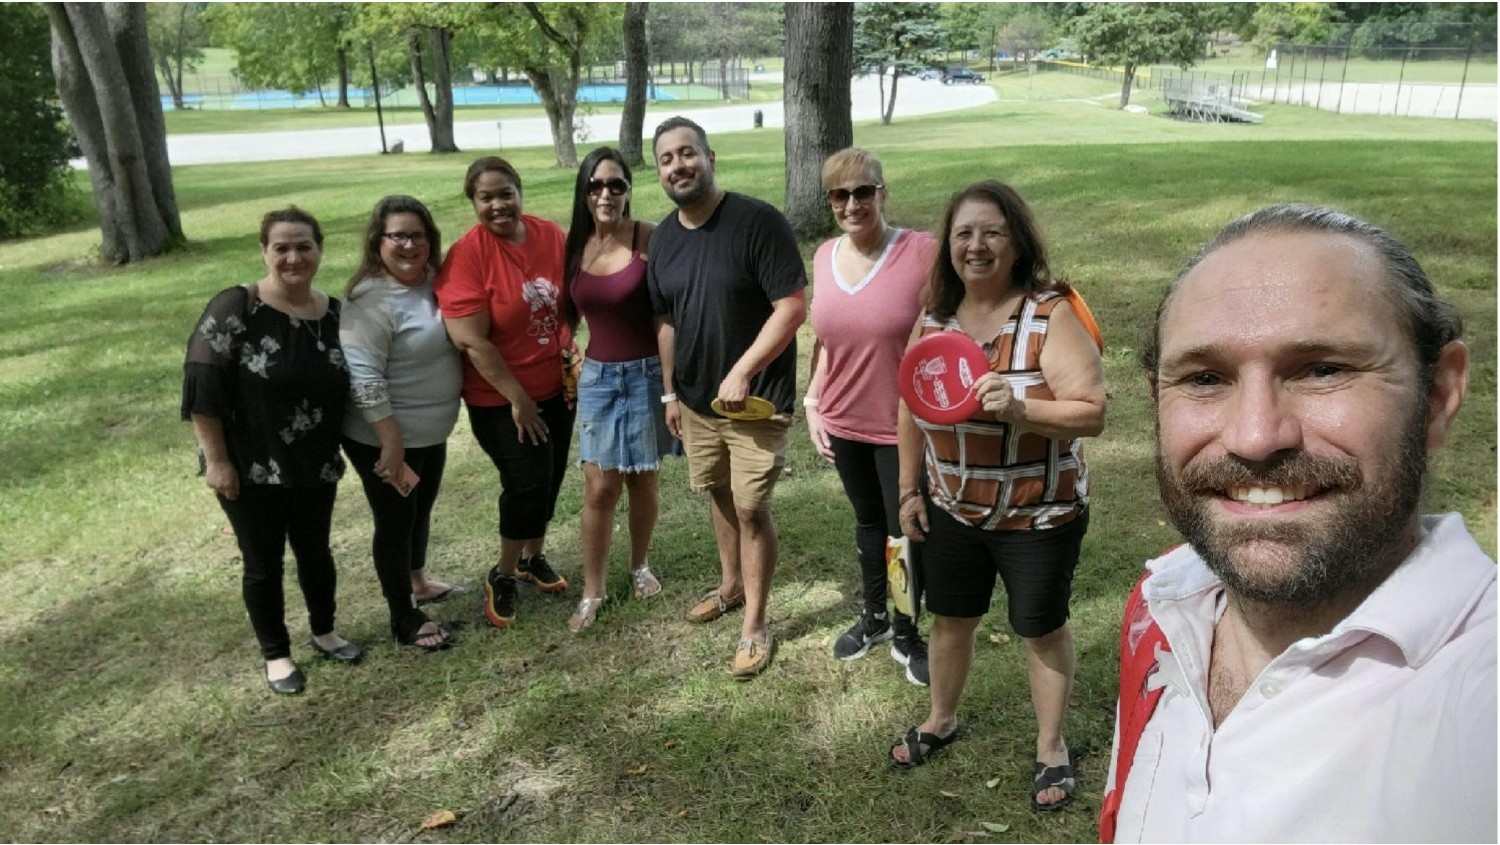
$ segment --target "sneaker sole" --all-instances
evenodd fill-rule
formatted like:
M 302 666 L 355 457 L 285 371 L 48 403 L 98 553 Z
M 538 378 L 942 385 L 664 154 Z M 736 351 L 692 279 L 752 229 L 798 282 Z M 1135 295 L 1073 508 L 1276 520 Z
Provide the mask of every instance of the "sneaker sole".
M 550 584 L 544 584 L 536 580 L 532 574 L 521 571 L 518 571 L 515 576 L 519 580 L 523 581 L 531 585 L 540 592 L 549 593 L 554 593 L 563 591 L 567 588 L 568 584 L 565 578 L 559 578 L 557 581 Z
M 495 612 L 493 608 L 495 598 L 492 586 L 486 582 L 484 587 L 485 603 L 484 614 L 489 624 L 498 629 L 504 629 L 514 622 L 516 616 L 504 617 Z
M 848 662 L 862 658 L 867 655 L 872 647 L 881 643 L 892 640 L 895 632 L 891 629 L 887 629 L 884 633 L 866 641 L 862 648 L 858 651 L 847 656 L 834 656 L 841 661 Z

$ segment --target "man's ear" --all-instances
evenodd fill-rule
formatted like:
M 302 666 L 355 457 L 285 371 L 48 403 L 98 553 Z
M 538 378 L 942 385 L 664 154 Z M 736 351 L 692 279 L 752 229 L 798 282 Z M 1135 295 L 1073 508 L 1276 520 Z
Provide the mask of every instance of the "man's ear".
M 1466 345 L 1461 341 L 1452 341 L 1441 349 L 1429 391 L 1429 411 L 1427 425 L 1426 448 L 1429 454 L 1443 445 L 1453 422 L 1465 401 L 1468 383 L 1469 353 Z

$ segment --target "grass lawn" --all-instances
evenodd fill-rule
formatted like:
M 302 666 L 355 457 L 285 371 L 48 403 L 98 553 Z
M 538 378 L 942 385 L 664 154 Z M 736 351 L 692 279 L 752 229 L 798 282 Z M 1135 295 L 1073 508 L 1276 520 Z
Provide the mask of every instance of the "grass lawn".
M 523 592 L 518 626 L 498 633 L 479 622 L 476 582 L 495 557 L 495 473 L 460 421 L 434 523 L 432 573 L 468 583 L 469 595 L 436 607 L 436 619 L 464 625 L 456 650 L 430 657 L 393 646 L 369 557 L 369 513 L 352 472 L 341 486 L 332 545 L 340 566 L 340 631 L 373 647 L 359 668 L 314 663 L 305 645 L 293 647 L 311 679 L 305 696 L 279 700 L 268 693 L 238 591 L 239 557 L 219 509 L 198 478 L 189 425 L 176 421 L 184 340 L 213 292 L 261 274 L 254 227 L 261 212 L 293 201 L 320 216 L 328 237 L 319 287 L 336 293 L 355 262 L 358 236 L 372 203 L 385 193 L 411 193 L 429 202 L 450 242 L 473 222 L 459 185 L 470 155 L 379 157 L 178 168 L 175 184 L 190 247 L 136 267 L 102 269 L 86 262 L 98 232 L 84 229 L 0 245 L 0 464 L 0 588 L 8 602 L 0 621 L 0 828 L 13 840 L 792 841 L 1093 841 L 1111 734 L 1118 613 L 1143 561 L 1177 540 L 1156 502 L 1148 402 L 1132 356 L 1165 282 L 1227 220 L 1270 201 L 1332 203 L 1386 225 L 1407 242 L 1466 316 L 1474 363 L 1468 406 L 1432 473 L 1427 510 L 1459 510 L 1492 556 L 1496 538 L 1496 143 L 1493 123 L 1341 116 L 1291 107 L 1269 107 L 1263 126 L 1195 125 L 1072 102 L 1005 101 L 980 110 L 856 127 L 856 140 L 884 158 L 894 224 L 933 228 L 951 191 L 983 175 L 1012 181 L 1036 208 L 1059 267 L 1083 289 L 1111 342 L 1105 363 L 1111 400 L 1107 432 L 1087 446 L 1095 482 L 1093 519 L 1073 604 L 1080 668 L 1067 730 L 1071 745 L 1085 752 L 1079 801 L 1057 816 L 1033 816 L 1026 805 L 1033 737 L 1023 649 L 998 612 L 985 621 L 961 714 L 968 735 L 922 770 L 895 773 L 882 763 L 887 745 L 926 713 L 927 691 L 908 685 L 882 649 L 851 665 L 832 660 L 829 648 L 859 609 L 850 512 L 834 471 L 820 462 L 798 425 L 776 503 L 783 551 L 771 602 L 779 650 L 767 675 L 742 685 L 726 676 L 738 619 L 693 627 L 680 615 L 718 576 L 706 501 L 689 493 L 682 461 L 668 462 L 652 563 L 667 588 L 654 600 L 631 602 L 620 529 L 607 604 L 596 626 L 576 637 L 563 626 L 577 596 L 581 475 L 570 472 L 551 533 L 551 558 L 574 584 L 561 599 Z M 779 201 L 783 182 L 783 136 L 771 130 L 714 137 L 723 186 Z M 550 149 L 506 151 L 526 178 L 528 212 L 565 221 L 573 174 L 549 168 Z M 648 174 L 638 174 L 637 216 L 656 219 L 669 205 Z M 301 599 L 288 587 L 288 620 L 296 644 L 305 636 Z M 420 820 L 440 808 L 459 814 L 457 825 L 424 834 Z

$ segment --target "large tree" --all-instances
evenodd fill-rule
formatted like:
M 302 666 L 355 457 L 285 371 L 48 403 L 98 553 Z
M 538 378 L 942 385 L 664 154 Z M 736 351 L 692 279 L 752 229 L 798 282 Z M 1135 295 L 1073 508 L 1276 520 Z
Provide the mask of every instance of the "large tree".
M 1047 47 L 1052 39 L 1055 27 L 1052 22 L 1044 13 L 1029 10 L 1014 16 L 999 30 L 997 39 L 1001 47 L 1012 56 L 1012 63 L 1024 63 L 1030 71 L 1035 56 Z
M 1122 66 L 1123 78 L 1119 107 L 1123 109 L 1128 103 L 1135 74 L 1139 66 L 1164 63 L 1174 64 L 1185 69 L 1192 65 L 1201 52 L 1211 25 L 1211 18 L 1197 4 L 1158 2 L 1143 3 L 1094 3 L 1072 21 L 1071 31 L 1091 63 Z
M 583 61 L 594 54 L 596 45 L 602 39 L 612 38 L 620 30 L 623 7 L 617 4 L 553 3 L 499 3 L 492 9 L 483 9 L 483 17 L 474 19 L 477 24 L 491 28 L 493 33 L 489 40 L 495 65 L 521 69 L 541 99 L 549 123 L 557 165 L 562 168 L 577 168 L 576 132 L 577 93 Z
M 399 4 L 364 4 L 358 10 L 356 29 L 360 36 L 378 43 L 402 40 L 407 46 L 411 78 L 429 133 L 431 151 L 435 153 L 457 152 L 453 126 L 454 103 L 452 77 L 453 34 L 455 29 L 466 24 L 472 17 L 472 11 L 464 7 L 435 3 L 403 3 Z
M 945 37 L 938 2 L 899 3 L 878 2 L 856 4 L 853 47 L 853 65 L 861 68 L 871 66 L 876 67 L 880 94 L 882 124 L 891 124 L 901 75 L 919 75 L 924 70 L 930 54 L 942 45 Z M 885 87 L 885 75 L 888 70 L 892 76 L 888 99 Z
M 339 107 L 348 107 L 347 88 L 359 65 L 358 55 L 350 56 L 355 47 L 356 8 L 351 3 L 224 3 L 211 5 L 202 13 L 217 43 L 236 51 L 236 71 L 243 83 L 253 87 L 283 89 L 298 95 L 314 90 L 323 100 L 323 82 L 337 79 Z M 382 78 L 389 60 L 382 54 Z M 409 72 L 403 68 L 397 73 L 403 81 Z M 406 59 L 403 49 L 400 60 Z
M 784 59 L 785 175 L 785 212 L 795 231 L 803 238 L 826 232 L 832 221 L 821 181 L 821 166 L 829 155 L 853 144 L 850 89 L 853 66 L 853 36 L 854 8 L 852 4 L 818 3 L 791 3 L 786 5 L 786 41 Z
M 184 72 L 195 68 L 203 58 L 202 47 L 207 45 L 205 29 L 199 17 L 200 3 L 151 3 L 147 7 L 148 35 L 157 68 L 171 95 L 175 109 L 182 110 L 184 106 L 182 91 Z
M 70 156 L 79 154 L 64 121 L 63 110 L 56 105 L 57 94 L 49 62 L 48 19 L 40 7 L 33 4 L 19 4 L 8 8 L 0 18 L 0 42 L 10 46 L 0 52 L 0 86 L 6 93 L 0 100 L 0 126 L 5 126 L 5 142 L 0 145 L 0 240 L 36 231 L 60 222 L 68 205 L 67 194 L 71 180 Z
M 642 152 L 649 63 L 647 32 L 648 2 L 627 2 L 625 6 L 623 22 L 623 38 L 625 57 L 626 95 L 619 130 L 619 148 L 627 162 L 637 166 L 644 161 Z
M 87 161 L 102 233 L 101 258 L 119 265 L 157 255 L 180 243 L 183 238 L 167 154 L 165 125 L 147 37 L 146 7 L 141 3 L 44 3 L 52 30 L 52 64 L 60 95 Z

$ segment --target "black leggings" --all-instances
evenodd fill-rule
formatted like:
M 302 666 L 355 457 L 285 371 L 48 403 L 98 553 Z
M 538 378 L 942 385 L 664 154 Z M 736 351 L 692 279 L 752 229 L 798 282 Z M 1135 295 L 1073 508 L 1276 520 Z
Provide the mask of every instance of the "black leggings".
M 538 402 L 539 413 L 548 430 L 546 441 L 539 444 L 519 440 L 510 405 L 487 407 L 468 406 L 471 427 L 477 440 L 499 472 L 502 491 L 498 497 L 499 533 L 502 538 L 513 540 L 528 540 L 543 537 L 551 519 L 568 464 L 575 412 L 567 406 L 563 394 Z
M 374 565 L 389 612 L 393 631 L 397 633 L 403 618 L 414 615 L 415 599 L 411 590 L 410 572 L 426 567 L 431 514 L 440 489 L 446 458 L 446 444 L 405 449 L 405 463 L 420 477 L 419 485 L 407 496 L 400 495 L 393 486 L 376 475 L 374 468 L 382 449 L 344 437 L 342 441 L 346 455 L 359 476 L 374 519 L 372 550 Z
M 856 545 L 862 576 L 865 613 L 885 613 L 888 595 L 886 560 L 887 538 L 901 536 L 897 504 L 899 475 L 897 446 L 879 445 L 844 439 L 830 434 L 829 439 L 835 458 L 835 467 L 854 511 Z M 895 610 L 894 623 L 899 634 L 907 635 L 914 630 L 911 618 Z
M 296 560 L 298 581 L 308 609 L 311 632 L 316 636 L 330 633 L 334 630 L 336 571 L 329 544 L 331 519 L 337 488 L 335 484 L 298 488 L 242 483 L 237 500 L 218 499 L 234 530 L 243 559 L 242 596 L 264 660 L 290 657 L 290 638 L 284 621 L 283 560 L 285 545 L 289 540 Z

